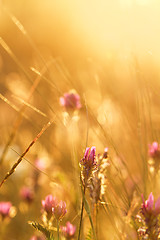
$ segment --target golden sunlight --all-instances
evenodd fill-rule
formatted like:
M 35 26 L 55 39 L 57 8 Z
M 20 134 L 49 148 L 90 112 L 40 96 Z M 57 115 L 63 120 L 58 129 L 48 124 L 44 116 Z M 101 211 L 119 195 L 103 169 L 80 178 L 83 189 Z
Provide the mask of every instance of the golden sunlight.
M 127 240 L 158 239 L 160 232 L 160 56 L 160 0 L 27 0 L 0 0 L 0 188 L 0 240 L 14 239 L 19 240 L 77 240 L 106 240 L 110 239 Z

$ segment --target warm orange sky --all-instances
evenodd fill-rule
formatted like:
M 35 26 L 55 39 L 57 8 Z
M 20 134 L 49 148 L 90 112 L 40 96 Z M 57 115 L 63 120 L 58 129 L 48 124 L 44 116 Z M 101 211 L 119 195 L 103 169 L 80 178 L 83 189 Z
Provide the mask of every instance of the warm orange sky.
M 64 0 L 62 1 L 54 1 L 57 2 L 57 15 L 59 13 L 66 24 L 69 24 L 72 31 L 90 47 L 99 54 L 104 54 L 112 49 L 125 52 L 134 51 L 138 52 L 141 51 L 145 54 L 149 53 L 158 56 L 160 52 L 160 48 L 159 44 L 160 40 L 160 1 L 154 0 L 83 0 L 79 1 L 73 0 L 68 1 Z M 46 8 L 46 10 L 51 14 L 54 8 L 53 1 L 42 1 L 37 1 L 36 6 L 40 2 L 39 11 Z
M 115 51 L 121 55 L 127 56 L 134 53 L 134 54 L 145 57 L 151 56 L 157 60 L 160 64 L 160 0 L 75 0 L 38 0 L 30 1 L 23 0 L 7 1 L 3 1 L 13 14 L 15 14 L 22 22 L 29 32 L 38 43 L 40 38 L 44 45 L 47 44 L 51 45 L 55 43 L 60 44 L 60 49 L 70 48 L 71 51 L 75 49 L 82 51 L 81 47 L 83 47 L 103 58 L 110 58 Z M 80 47 L 76 47 L 79 43 L 83 43 Z

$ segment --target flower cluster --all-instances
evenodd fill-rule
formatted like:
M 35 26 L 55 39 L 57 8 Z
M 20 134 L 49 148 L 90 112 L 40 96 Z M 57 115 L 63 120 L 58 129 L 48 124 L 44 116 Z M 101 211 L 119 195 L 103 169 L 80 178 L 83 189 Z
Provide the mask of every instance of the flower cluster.
M 143 195 L 142 196 L 143 204 L 142 202 L 141 210 L 142 218 L 142 220 L 140 216 L 140 221 L 143 225 L 139 227 L 138 231 L 139 235 L 145 237 L 145 239 L 153 239 L 151 240 L 157 239 L 160 233 L 160 229 L 158 221 L 158 216 L 160 213 L 160 196 L 154 205 L 154 197 L 152 193 L 153 192 L 151 192 L 147 200 L 145 202 Z
M 87 184 L 88 180 L 90 177 L 93 171 L 94 170 L 95 170 L 97 165 L 96 158 L 96 153 L 95 155 L 96 148 L 94 147 L 91 148 L 91 152 L 89 147 L 87 147 L 83 158 L 81 159 L 80 164 L 82 168 L 81 174 L 82 172 L 82 178 L 84 182 L 85 186 Z
M 66 213 L 67 211 L 66 207 L 66 203 L 64 201 L 60 201 L 59 204 L 57 198 L 52 196 L 53 195 L 49 195 L 47 196 L 46 196 L 45 200 L 42 200 L 42 206 L 44 210 L 47 214 L 47 217 L 50 218 L 53 214 L 58 221 L 62 219 Z
M 66 239 L 68 239 L 68 240 L 73 238 L 75 234 L 76 228 L 76 226 L 72 225 L 69 221 L 68 223 L 67 221 L 66 226 L 61 226 L 61 230 Z
M 156 216 L 160 214 L 160 196 L 155 203 L 155 207 L 154 204 L 154 197 L 152 193 L 153 192 L 151 192 L 147 200 L 145 202 L 143 196 L 142 197 L 143 202 L 141 210 L 142 210 L 142 213 L 146 219 L 150 217 L 151 216 Z

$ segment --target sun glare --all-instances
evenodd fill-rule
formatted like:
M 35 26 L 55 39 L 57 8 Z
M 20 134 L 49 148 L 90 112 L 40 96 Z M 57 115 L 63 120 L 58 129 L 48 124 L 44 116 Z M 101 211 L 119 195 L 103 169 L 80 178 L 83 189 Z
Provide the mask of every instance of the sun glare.
M 131 0 L 109 1 L 103 1 L 105 0 L 98 1 L 75 1 L 73 4 L 74 8 L 72 9 L 71 14 L 73 20 L 71 23 L 74 32 L 89 45 L 87 46 L 93 49 L 91 51 L 95 51 L 102 56 L 106 56 L 108 51 L 112 49 L 116 49 L 120 52 L 129 52 L 129 54 L 133 51 L 140 52 L 139 53 L 151 51 L 159 58 L 160 48 L 157 49 L 158 43 L 160 39 L 160 31 L 158 31 L 159 27 L 160 16 L 159 12 L 160 6 L 160 2 L 148 0 Z M 156 51 L 154 50 L 156 45 Z

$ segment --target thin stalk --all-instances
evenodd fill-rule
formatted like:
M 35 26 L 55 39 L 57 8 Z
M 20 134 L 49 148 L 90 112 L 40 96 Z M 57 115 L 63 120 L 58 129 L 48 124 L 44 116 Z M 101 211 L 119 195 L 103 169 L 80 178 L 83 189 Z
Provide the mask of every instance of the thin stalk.
M 3 179 L 0 183 L 0 188 L 4 183 L 15 171 L 17 167 L 22 161 L 25 156 L 29 151 L 30 149 L 36 142 L 41 136 L 49 127 L 52 123 L 53 122 L 48 122 L 41 130 L 29 145 L 27 148 L 18 159 L 14 164 L 10 170 L 8 171 Z
M 96 204 L 96 228 L 95 226 L 96 232 L 96 237 L 98 240 L 98 204 Z
M 59 237 L 59 220 L 57 220 L 57 240 L 61 239 Z
M 84 206 L 85 198 L 86 184 L 85 184 L 84 188 L 84 192 L 82 201 L 81 214 L 79 227 L 78 240 L 80 240 L 81 229 L 83 216 Z

